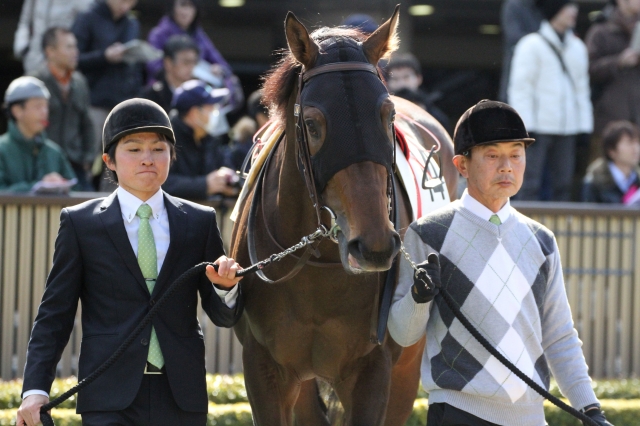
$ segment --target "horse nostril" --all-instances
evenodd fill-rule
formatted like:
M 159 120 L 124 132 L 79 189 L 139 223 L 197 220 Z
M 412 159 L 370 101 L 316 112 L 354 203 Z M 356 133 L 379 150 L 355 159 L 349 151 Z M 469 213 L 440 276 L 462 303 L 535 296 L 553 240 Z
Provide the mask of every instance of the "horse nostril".
M 393 241 L 393 252 L 394 256 L 399 252 L 401 244 L 401 240 L 400 236 L 397 232 L 393 232 L 393 237 L 392 235 Z
M 357 259 L 361 259 L 363 254 L 363 247 L 362 242 L 359 237 L 350 241 L 349 242 L 347 246 L 348 250 L 348 251 L 353 257 Z

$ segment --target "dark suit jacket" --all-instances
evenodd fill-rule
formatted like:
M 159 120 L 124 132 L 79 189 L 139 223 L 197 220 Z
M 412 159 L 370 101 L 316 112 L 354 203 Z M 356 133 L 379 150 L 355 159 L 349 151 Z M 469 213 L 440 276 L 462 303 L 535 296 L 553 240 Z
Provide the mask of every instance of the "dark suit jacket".
M 215 260 L 224 253 L 213 209 L 175 198 L 164 193 L 170 228 L 170 245 L 153 292 L 149 294 L 135 255 L 126 233 L 116 192 L 108 197 L 94 200 L 62 210 L 60 227 L 55 246 L 53 265 L 31 335 L 25 369 L 23 391 L 34 389 L 49 391 L 55 375 L 55 369 L 72 331 L 78 300 L 82 300 L 82 324 L 83 336 L 79 366 L 79 380 L 92 372 L 112 354 L 137 325 L 155 302 L 178 276 L 198 263 Z M 239 294 L 236 307 L 232 310 L 222 302 L 203 273 L 201 278 L 193 281 L 178 289 L 153 321 L 165 361 L 166 372 L 176 403 L 185 411 L 206 412 L 208 407 L 205 378 L 204 341 L 197 317 L 197 292 L 201 296 L 203 308 L 217 326 L 232 327 L 243 312 L 243 297 Z M 151 330 L 149 325 L 116 363 L 94 382 L 78 393 L 77 412 L 122 410 L 131 404 L 139 389 L 146 361 Z

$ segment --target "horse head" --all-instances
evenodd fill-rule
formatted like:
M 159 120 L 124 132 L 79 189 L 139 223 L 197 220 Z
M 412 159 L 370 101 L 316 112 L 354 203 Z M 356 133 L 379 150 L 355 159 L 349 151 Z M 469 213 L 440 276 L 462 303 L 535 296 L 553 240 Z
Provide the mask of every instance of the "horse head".
M 388 270 L 400 246 L 400 237 L 390 219 L 391 183 L 394 153 L 394 106 L 376 68 L 379 60 L 395 50 L 397 43 L 398 7 L 392 17 L 368 37 L 355 30 L 342 28 L 334 29 L 322 28 L 310 34 L 302 23 L 290 12 L 285 21 L 286 35 L 291 54 L 301 67 L 300 71 L 304 77 L 300 82 L 297 108 L 301 114 L 299 130 L 308 149 L 313 179 L 320 201 L 334 212 L 341 231 L 338 235 L 340 257 L 345 270 L 351 274 Z M 344 63 L 357 64 L 355 70 L 345 69 Z M 361 64 L 372 64 L 367 71 Z

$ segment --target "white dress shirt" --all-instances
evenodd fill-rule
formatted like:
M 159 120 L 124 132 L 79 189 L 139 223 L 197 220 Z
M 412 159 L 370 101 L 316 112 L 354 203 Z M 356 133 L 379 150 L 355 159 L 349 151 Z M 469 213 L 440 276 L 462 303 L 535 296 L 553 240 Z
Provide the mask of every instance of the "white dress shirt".
M 496 213 L 493 212 L 470 195 L 468 194 L 468 190 L 465 189 L 460 199 L 462 206 L 477 216 L 487 221 L 495 214 L 499 217 L 501 223 L 505 223 L 511 214 L 510 201 L 508 198 L 504 206 Z
M 169 247 L 170 241 L 169 219 L 165 206 L 163 193 L 161 189 L 145 202 L 152 208 L 152 216 L 148 219 L 152 230 L 156 247 L 158 272 L 161 270 Z M 144 202 L 132 194 L 119 186 L 117 190 L 117 195 L 124 223 L 125 229 L 134 252 L 137 257 L 138 247 L 138 231 L 140 222 L 140 218 L 136 215 L 138 209 Z M 221 290 L 214 286 L 214 289 L 223 302 L 232 310 L 236 304 L 238 286 L 236 285 L 229 291 Z M 23 399 L 31 395 L 36 394 L 43 395 L 49 397 L 47 392 L 40 390 L 29 390 L 24 392 Z

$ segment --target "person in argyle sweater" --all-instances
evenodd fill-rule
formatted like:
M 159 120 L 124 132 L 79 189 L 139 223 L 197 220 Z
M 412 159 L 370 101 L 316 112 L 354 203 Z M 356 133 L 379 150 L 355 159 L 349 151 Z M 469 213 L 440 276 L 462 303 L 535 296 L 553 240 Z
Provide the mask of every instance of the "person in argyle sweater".
M 484 100 L 466 111 L 457 124 L 454 136 L 455 154 L 453 161 L 460 174 L 467 179 L 468 187 L 461 199 L 413 222 L 405 233 L 404 244 L 412 259 L 422 267 L 427 271 L 427 284 L 416 276 L 410 263 L 403 258 L 400 267 L 400 280 L 395 293 L 388 325 L 391 337 L 402 346 L 411 346 L 426 334 L 427 338 L 421 368 L 422 384 L 429 394 L 428 425 L 500 425 L 545 426 L 542 398 L 482 347 L 455 317 L 441 297 L 435 297 L 441 289 L 450 295 L 466 317 L 497 349 L 530 378 L 548 390 L 552 373 L 563 393 L 575 408 L 583 411 L 599 425 L 608 426 L 592 388 L 580 341 L 574 327 L 564 285 L 560 259 L 554 234 L 542 225 L 524 216 L 510 206 L 509 199 L 521 188 L 526 162 L 525 150 L 534 140 L 529 137 L 518 113 L 505 103 Z

